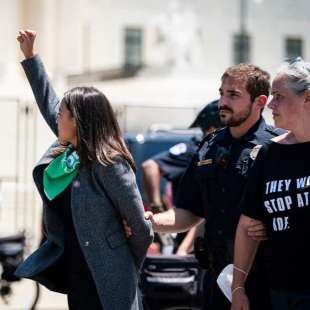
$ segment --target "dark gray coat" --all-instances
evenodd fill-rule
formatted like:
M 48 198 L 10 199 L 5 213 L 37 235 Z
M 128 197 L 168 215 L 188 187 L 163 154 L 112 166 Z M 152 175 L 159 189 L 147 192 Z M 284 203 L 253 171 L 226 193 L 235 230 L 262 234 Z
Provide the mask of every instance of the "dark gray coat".
M 118 156 L 114 165 L 104 166 L 97 162 L 93 162 L 89 168 L 81 168 L 78 175 L 72 183 L 71 202 L 73 222 L 79 242 L 96 285 L 99 296 L 104 310 L 140 310 L 142 307 L 137 287 L 138 271 L 145 257 L 147 249 L 152 240 L 153 236 L 150 223 L 144 219 L 143 204 L 137 187 L 134 173 L 126 161 Z M 40 248 L 27 258 L 17 271 L 17 275 L 38 281 L 50 289 L 59 292 L 66 292 L 62 286 L 48 270 L 50 266 L 54 264 L 63 253 L 64 247 L 63 224 L 58 212 L 52 207 L 44 195 L 42 173 L 47 164 L 53 159 L 52 148 L 58 145 L 57 141 L 44 155 L 34 169 L 33 174 L 35 183 L 43 201 L 43 214 L 44 224 L 47 240 Z M 57 134 L 56 120 L 59 101 L 51 85 L 39 56 L 21 62 L 31 86 L 41 113 L 54 133 Z M 134 232 L 129 239 L 125 238 L 121 220 L 126 220 Z

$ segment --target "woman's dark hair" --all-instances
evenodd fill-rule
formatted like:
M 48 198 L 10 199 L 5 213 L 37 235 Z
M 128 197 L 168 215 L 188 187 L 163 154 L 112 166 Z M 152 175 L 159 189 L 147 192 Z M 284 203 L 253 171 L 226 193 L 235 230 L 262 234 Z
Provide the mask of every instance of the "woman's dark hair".
M 101 164 L 106 165 L 114 163 L 113 157 L 119 155 L 126 159 L 132 168 L 135 168 L 134 161 L 124 142 L 116 117 L 110 103 L 104 94 L 94 87 L 75 87 L 65 93 L 61 103 L 65 105 L 75 119 L 77 128 L 77 150 L 82 165 L 86 164 L 94 160 L 98 160 Z

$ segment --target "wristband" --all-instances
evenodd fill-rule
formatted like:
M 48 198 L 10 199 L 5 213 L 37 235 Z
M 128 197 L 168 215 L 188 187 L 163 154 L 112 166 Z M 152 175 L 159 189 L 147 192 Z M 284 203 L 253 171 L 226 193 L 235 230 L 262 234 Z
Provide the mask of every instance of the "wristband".
M 236 287 L 232 290 L 231 295 L 233 295 L 237 290 L 242 289 L 244 290 L 244 288 L 245 287 L 240 286 Z
M 233 266 L 234 269 L 242 273 L 246 276 L 248 276 L 248 272 L 247 272 L 242 269 L 235 266 Z

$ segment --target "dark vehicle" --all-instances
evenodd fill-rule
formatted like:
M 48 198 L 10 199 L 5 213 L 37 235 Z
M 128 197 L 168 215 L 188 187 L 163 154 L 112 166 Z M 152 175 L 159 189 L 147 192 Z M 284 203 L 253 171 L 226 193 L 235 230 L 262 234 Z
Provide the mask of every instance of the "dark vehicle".
M 201 270 L 197 261 L 193 255 L 182 256 L 174 255 L 166 256 L 162 255 L 147 256 L 142 269 L 141 276 L 141 289 L 143 297 L 143 302 L 145 310 L 196 310 L 200 309 L 203 278 L 203 271 Z M 178 143 L 187 142 L 194 138 L 198 142 L 202 137 L 201 131 L 197 130 L 175 130 L 173 131 L 158 131 L 145 134 L 132 135 L 128 134 L 125 137 L 126 142 L 134 158 L 137 168 L 137 182 L 143 197 L 142 175 L 140 167 L 142 162 L 156 154 L 167 150 Z M 161 184 L 161 192 L 163 193 L 167 182 L 162 177 Z
M 140 167 L 141 167 L 142 162 L 156 154 L 160 152 L 168 150 L 173 146 L 179 143 L 190 141 L 191 139 L 195 139 L 199 141 L 202 137 L 202 133 L 200 130 L 192 129 L 186 130 L 157 131 L 144 134 L 139 134 L 135 135 L 131 134 L 125 134 L 125 140 L 130 151 L 134 158 L 137 168 L 138 168 L 136 173 L 138 185 L 143 197 L 142 175 Z M 161 189 L 163 190 L 166 183 L 166 180 L 161 180 Z

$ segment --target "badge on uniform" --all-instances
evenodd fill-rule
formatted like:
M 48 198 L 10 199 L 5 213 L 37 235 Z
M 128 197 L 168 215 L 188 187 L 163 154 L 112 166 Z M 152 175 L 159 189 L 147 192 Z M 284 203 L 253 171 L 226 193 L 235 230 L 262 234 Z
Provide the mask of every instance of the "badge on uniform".
M 229 164 L 231 155 L 230 150 L 230 148 L 220 147 L 218 147 L 216 154 L 216 163 L 221 166 L 225 168 L 227 168 Z
M 197 166 L 201 166 L 205 165 L 212 164 L 213 160 L 211 159 L 204 159 L 206 160 L 202 160 L 197 163 Z
M 250 158 L 253 160 L 255 160 L 257 156 L 260 149 L 261 149 L 262 145 L 257 145 L 251 150 L 250 154 Z
M 184 143 L 180 143 L 176 145 L 175 145 L 169 149 L 169 152 L 173 155 L 177 156 L 182 154 L 186 152 L 187 150 L 187 145 Z

